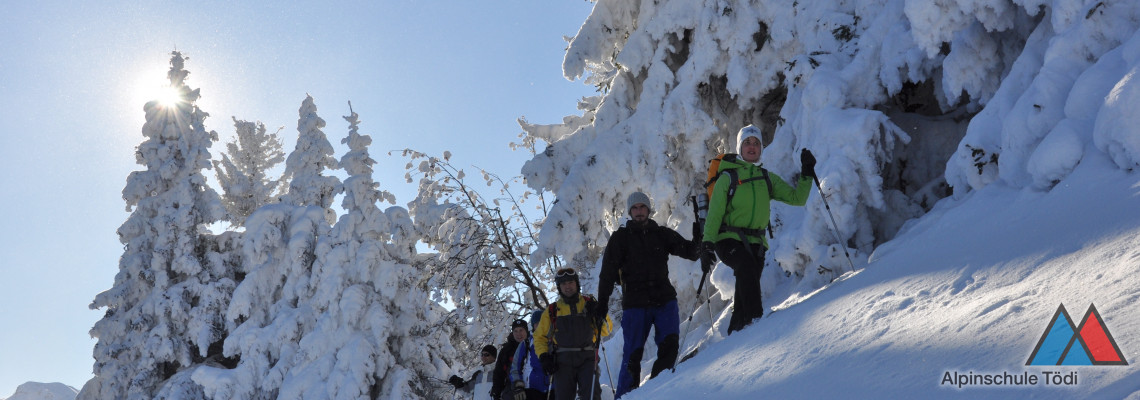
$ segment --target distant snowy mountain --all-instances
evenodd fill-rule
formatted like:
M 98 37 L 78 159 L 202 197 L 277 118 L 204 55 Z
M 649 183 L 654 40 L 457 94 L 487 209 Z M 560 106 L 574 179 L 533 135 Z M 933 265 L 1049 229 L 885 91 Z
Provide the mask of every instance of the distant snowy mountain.
M 70 386 L 56 382 L 50 383 L 26 382 L 18 387 L 12 396 L 2 400 L 71 400 L 77 398 L 78 390 Z

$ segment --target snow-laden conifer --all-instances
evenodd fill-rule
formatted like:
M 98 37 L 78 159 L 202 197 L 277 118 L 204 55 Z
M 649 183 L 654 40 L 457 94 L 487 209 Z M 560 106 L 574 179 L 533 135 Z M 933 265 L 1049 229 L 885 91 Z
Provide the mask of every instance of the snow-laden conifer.
M 215 172 L 222 190 L 222 199 L 228 213 L 230 222 L 235 226 L 243 226 L 247 217 L 261 206 L 275 202 L 281 191 L 281 178 L 269 177 L 269 171 L 285 160 L 281 142 L 276 133 L 269 133 L 263 123 L 239 120 L 234 117 L 235 136 L 233 141 L 227 144 L 221 160 L 214 161 Z
M 325 126 L 325 121 L 317 115 L 317 108 L 312 97 L 307 95 L 298 111 L 299 116 L 297 129 L 299 134 L 295 147 L 286 160 L 286 167 L 283 179 L 288 179 L 288 192 L 283 198 L 283 202 L 301 206 L 315 205 L 326 209 L 330 208 L 336 195 L 341 192 L 340 180 L 333 176 L 325 176 L 325 171 L 339 169 L 337 161 L 333 156 L 333 148 L 322 130 Z
M 335 215 L 326 202 L 286 202 L 261 206 L 246 221 L 241 246 L 243 279 L 236 288 L 226 315 L 227 331 L 231 332 L 224 345 L 224 355 L 240 360 L 232 369 L 213 368 L 200 370 L 193 378 L 204 387 L 205 395 L 215 399 L 276 399 L 286 378 L 301 359 L 298 355 L 301 337 L 314 330 L 317 314 L 312 305 L 313 291 L 313 269 L 318 241 L 330 232 L 328 216 Z M 341 188 L 339 178 L 323 175 L 327 169 L 335 168 L 337 163 L 312 155 L 289 154 L 292 160 L 318 159 L 322 162 L 301 162 L 294 164 L 293 175 L 327 184 L 324 194 L 316 194 L 312 187 L 290 186 L 284 197 L 291 200 L 333 198 Z M 311 144 L 328 143 L 319 128 L 302 131 L 299 141 L 309 143 L 297 147 L 293 153 L 322 148 Z M 310 96 L 301 109 L 302 116 L 298 126 L 323 126 Z
M 227 256 L 219 252 L 232 235 L 215 238 L 206 233 L 205 226 L 222 218 L 224 213 L 219 196 L 207 184 L 201 170 L 210 168 L 209 148 L 218 135 L 205 130 L 203 122 L 207 115 L 193 103 L 199 98 L 199 90 L 186 87 L 185 57 L 173 51 L 168 76 L 170 84 L 180 95 L 180 101 L 171 105 L 153 101 L 145 104 L 146 117 L 142 132 L 146 139 L 136 149 L 136 161 L 147 169 L 129 174 L 123 194 L 130 216 L 117 232 L 125 248 L 112 288 L 97 295 L 91 309 L 106 309 L 105 316 L 91 329 L 91 335 L 98 339 L 94 352 L 94 376 L 84 387 L 78 397 L 86 399 L 142 399 L 192 397 L 201 392 L 186 376 L 199 364 L 220 360 L 220 344 L 224 336 L 224 312 L 235 284 Z
M 316 206 L 300 206 L 279 203 L 262 206 L 248 218 L 242 235 L 240 272 L 245 276 L 235 289 L 226 313 L 226 328 L 229 333 L 224 343 L 224 355 L 239 362 L 226 368 L 203 368 L 192 377 L 203 386 L 205 396 L 216 399 L 272 399 L 276 397 L 282 383 L 296 361 L 300 338 L 314 328 L 316 315 L 310 304 L 312 293 L 310 285 L 317 240 L 330 230 L 325 218 L 327 210 Z
M 311 306 L 317 314 L 315 328 L 301 337 L 294 367 L 285 377 L 278 396 L 285 399 L 308 398 L 438 398 L 430 378 L 438 378 L 450 369 L 447 361 L 454 350 L 444 341 L 447 337 L 446 330 L 432 329 L 443 313 L 430 302 L 421 282 L 426 278 L 414 265 L 414 245 L 393 242 L 393 232 L 411 232 L 413 227 L 405 209 L 395 207 L 383 212 L 376 206 L 379 200 L 395 201 L 389 193 L 380 191 L 372 176 L 372 166 L 376 163 L 367 153 L 372 137 L 360 134 L 357 114 L 353 112 L 346 119 L 350 124 L 349 134 L 343 141 L 350 150 L 339 161 L 349 176 L 344 182 L 345 194 L 342 206 L 345 211 L 328 235 L 319 240 L 313 273 Z M 409 239 L 408 235 L 400 235 L 399 239 Z

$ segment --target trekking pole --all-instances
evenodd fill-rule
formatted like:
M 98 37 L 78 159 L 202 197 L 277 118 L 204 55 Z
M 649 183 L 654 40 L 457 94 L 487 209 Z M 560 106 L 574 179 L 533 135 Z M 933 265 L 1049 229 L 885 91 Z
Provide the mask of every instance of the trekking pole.
M 694 236 L 693 240 L 700 240 L 703 244 L 703 225 L 700 223 L 706 219 L 709 205 L 709 200 L 707 195 L 703 192 L 695 196 L 690 196 L 693 206 L 693 210 L 695 219 L 693 231 L 694 231 Z M 702 271 L 702 276 L 696 292 L 698 298 L 708 274 L 707 272 Z M 698 233 L 701 238 L 697 239 Z M 699 252 L 703 252 L 702 248 Z
M 701 201 L 703 197 L 694 196 L 690 196 L 695 220 L 693 230 L 693 241 L 703 240 L 703 238 L 698 239 L 698 235 L 701 234 Z M 698 305 L 688 317 L 685 323 L 686 328 L 682 332 L 682 337 L 679 345 L 685 345 L 687 342 L 687 337 L 691 328 L 691 322 L 695 313 L 699 312 L 700 304 Z M 702 275 L 696 293 L 696 299 L 699 303 L 699 296 L 707 276 L 707 273 L 702 270 Z M 675 368 L 679 363 L 680 357 L 676 358 L 673 366 L 670 369 L 675 372 Z M 704 208 L 707 212 L 707 199 L 704 199 Z M 704 251 L 699 249 L 698 255 Z M 697 260 L 701 263 L 703 269 L 703 261 Z
M 709 203 L 710 199 L 703 191 L 693 198 L 694 202 L 694 210 L 696 218 L 700 221 L 706 220 L 709 207 Z M 696 295 L 698 299 L 709 272 L 702 271 L 702 277 L 697 289 Z M 713 321 L 714 323 L 711 308 L 711 298 L 710 294 L 706 292 L 706 303 L 707 303 L 710 316 L 710 328 L 711 328 Z M 703 240 L 703 223 L 702 225 L 702 242 Z M 711 271 L 713 266 L 709 266 L 709 270 Z
M 702 273 L 702 276 L 699 284 L 697 290 L 696 294 L 698 298 L 703 288 L 703 286 L 706 280 L 708 273 Z
M 709 314 L 710 322 L 710 329 L 711 329 L 714 322 L 715 322 L 712 311 L 711 306 L 711 294 L 707 292 L 706 293 L 706 301 L 707 309 Z
M 602 353 L 604 358 L 606 362 L 606 367 L 607 375 L 611 382 L 611 393 L 616 396 L 616 390 L 614 385 L 616 384 L 613 379 L 613 378 L 608 361 L 608 357 L 605 351 L 604 346 L 601 346 Z
M 600 366 L 596 358 L 595 363 L 595 371 L 594 375 L 591 380 L 590 396 L 590 400 L 595 400 L 595 390 L 598 389 L 599 382 L 600 376 Z M 600 348 L 600 331 L 598 334 L 599 338 L 595 342 L 595 349 Z M 597 350 L 595 350 L 595 357 L 597 358 Z
M 709 292 L 706 292 L 706 303 L 710 307 L 708 307 L 710 318 L 710 328 L 713 321 L 713 317 L 711 309 L 711 296 Z M 707 273 L 702 275 L 701 285 L 698 288 L 697 293 L 698 299 Z M 691 315 L 690 318 L 691 320 Z
M 709 319 L 710 331 L 715 322 L 711 304 L 711 293 L 706 291 L 706 304 L 709 315 Z M 687 337 L 691 330 L 691 322 L 694 315 L 700 312 L 698 311 L 703 306 L 699 304 L 686 320 L 686 330 L 682 333 Z M 672 367 L 671 371 L 675 372 L 675 368 L 682 361 L 681 359 L 682 355 L 679 354 Z M 687 339 L 683 339 L 682 338 L 681 345 L 685 345 Z M 698 291 L 697 297 L 699 302 L 699 289 Z M 697 350 L 695 347 L 693 351 Z M 687 353 L 692 353 L 692 351 Z
M 824 193 L 818 176 L 813 176 L 813 180 L 820 194 L 827 213 L 831 221 L 833 229 L 832 232 L 838 244 L 843 247 L 843 251 L 852 271 L 855 272 L 855 267 L 847 250 L 846 246 L 842 241 L 838 233 L 839 229 L 830 207 L 827 202 L 826 197 L 827 197 Z

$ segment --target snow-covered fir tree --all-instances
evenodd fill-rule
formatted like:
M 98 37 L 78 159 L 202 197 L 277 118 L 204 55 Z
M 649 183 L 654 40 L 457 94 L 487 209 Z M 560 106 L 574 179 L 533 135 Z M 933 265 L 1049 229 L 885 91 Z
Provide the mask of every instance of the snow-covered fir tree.
M 317 108 L 312 97 L 307 94 L 299 110 L 298 130 L 299 134 L 295 147 L 286 160 L 286 168 L 283 178 L 289 182 L 288 194 L 284 196 L 283 202 L 301 206 L 315 205 L 327 209 L 331 207 L 335 197 L 342 190 L 339 178 L 324 175 L 325 171 L 339 169 L 331 144 L 322 130 L 325 126 L 325 121 L 317 115 Z M 330 224 L 335 220 L 330 213 Z
M 430 380 L 450 371 L 449 356 L 455 352 L 446 341 L 448 336 L 445 330 L 431 329 L 443 315 L 442 310 L 431 302 L 419 283 L 426 278 L 423 271 L 413 267 L 414 247 L 393 242 L 393 232 L 414 232 L 407 211 L 396 206 L 382 212 L 377 205 L 378 200 L 394 201 L 390 194 L 380 191 L 372 176 L 372 165 L 376 163 L 367 152 L 372 138 L 358 133 L 359 122 L 356 113 L 344 118 L 350 122 L 349 135 L 342 141 L 350 149 L 339 162 L 349 176 L 344 182 L 345 194 L 342 204 L 344 211 L 329 235 L 322 238 L 318 245 L 312 285 L 315 290 L 310 304 L 317 313 L 316 327 L 301 338 L 295 366 L 285 377 L 278 398 L 435 398 L 439 396 Z M 398 239 L 409 239 L 408 234 Z
M 232 370 L 210 369 L 199 371 L 194 379 L 204 386 L 207 396 L 217 399 L 276 399 L 285 377 L 297 362 L 300 338 L 315 327 L 316 314 L 311 305 L 313 290 L 311 283 L 317 242 L 331 230 L 326 216 L 334 213 L 320 202 L 306 204 L 302 199 L 333 198 L 341 188 L 339 178 L 324 175 L 326 168 L 337 166 L 326 162 L 295 163 L 294 176 L 304 176 L 327 184 L 323 186 L 290 186 L 284 197 L 296 201 L 265 205 L 256 210 L 245 222 L 242 238 L 242 263 L 240 271 L 244 276 L 236 288 L 226 315 L 228 336 L 224 345 L 224 355 L 240 360 Z M 299 142 L 322 143 L 326 146 L 298 146 L 289 157 L 294 160 L 321 160 L 324 153 L 304 155 L 295 153 L 329 148 L 327 139 L 319 129 L 306 129 L 320 121 L 310 96 L 301 107 Z
M 222 159 L 213 162 L 222 193 L 222 200 L 233 226 L 242 226 L 251 213 L 263 205 L 275 202 L 281 188 L 281 177 L 275 178 L 269 176 L 269 171 L 285 160 L 281 142 L 276 132 L 269 133 L 263 123 L 240 120 L 233 118 L 235 130 L 234 140 L 226 144 L 226 151 L 222 153 Z
M 201 392 L 188 377 L 197 365 L 219 361 L 224 333 L 224 314 L 235 284 L 233 271 L 219 247 L 232 245 L 232 236 L 212 237 L 203 227 L 219 220 L 225 212 L 217 193 L 207 185 L 201 170 L 211 167 L 209 148 L 218 135 L 205 130 L 203 122 L 207 115 L 195 105 L 200 91 L 188 88 L 185 82 L 189 72 L 184 69 L 185 57 L 174 51 L 168 75 L 170 86 L 180 94 L 180 100 L 172 105 L 153 101 L 145 104 L 146 117 L 142 132 L 146 139 L 136 149 L 136 160 L 147 169 L 129 174 L 123 193 L 130 216 L 117 232 L 125 248 L 112 288 L 97 295 L 91 309 L 106 309 L 105 315 L 90 332 L 98 341 L 94 350 L 94 378 L 87 382 L 78 397 L 86 399 L 200 398 Z
M 208 368 L 198 371 L 192 378 L 202 386 L 207 397 L 218 399 L 275 399 L 286 374 L 296 363 L 300 337 L 314 328 L 316 315 L 310 304 L 312 293 L 310 285 L 317 239 L 330 231 L 325 218 L 326 210 L 316 206 L 305 207 L 279 203 L 262 206 L 248 218 L 242 238 L 240 271 L 245 276 L 236 287 L 226 315 L 227 334 L 223 350 L 225 356 L 239 361 L 232 369 Z

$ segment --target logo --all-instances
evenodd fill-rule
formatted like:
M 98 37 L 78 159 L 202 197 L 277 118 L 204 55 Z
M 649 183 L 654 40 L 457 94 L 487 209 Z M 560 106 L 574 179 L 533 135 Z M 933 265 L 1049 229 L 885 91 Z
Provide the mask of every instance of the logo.
M 1062 303 L 1056 311 L 1026 363 L 1026 365 L 1043 366 L 1047 365 L 1088 366 L 1128 365 L 1120 349 L 1094 305 L 1090 305 L 1079 325 L 1075 325 Z

